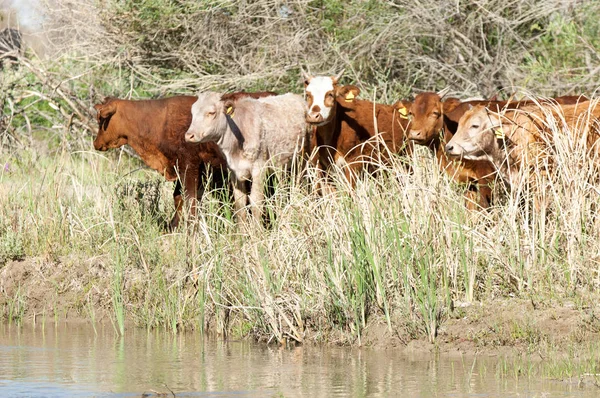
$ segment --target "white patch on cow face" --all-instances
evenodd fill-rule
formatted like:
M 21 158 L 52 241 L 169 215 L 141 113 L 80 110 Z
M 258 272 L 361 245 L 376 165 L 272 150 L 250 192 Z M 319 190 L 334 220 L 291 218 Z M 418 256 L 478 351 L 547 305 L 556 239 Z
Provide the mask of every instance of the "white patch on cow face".
M 222 103 L 220 100 L 220 94 L 211 92 L 198 94 L 198 100 L 193 104 L 191 109 L 192 115 L 192 120 L 189 128 L 185 135 L 186 141 L 195 143 L 202 142 L 218 141 L 220 137 L 217 133 L 219 130 L 219 124 L 220 120 L 226 118 L 222 111 Z
M 495 136 L 494 130 L 502 128 L 499 120 L 494 115 L 489 115 L 484 111 L 469 116 L 471 117 L 461 119 L 456 134 L 450 141 L 446 147 L 446 152 L 452 156 L 458 156 L 470 160 L 489 160 L 490 153 L 498 149 L 498 143 Z
M 306 88 L 307 99 L 309 108 L 307 114 L 307 122 L 312 124 L 323 125 L 329 122 L 332 109 L 335 104 L 335 95 L 333 79 L 330 77 L 318 76 L 312 78 Z

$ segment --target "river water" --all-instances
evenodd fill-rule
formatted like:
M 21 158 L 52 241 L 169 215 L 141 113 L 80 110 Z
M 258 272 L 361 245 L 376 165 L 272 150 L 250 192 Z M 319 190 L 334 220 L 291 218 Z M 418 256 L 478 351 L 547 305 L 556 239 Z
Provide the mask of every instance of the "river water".
M 95 331 L 90 325 L 21 325 L 0 325 L 0 397 L 105 397 L 174 397 L 343 397 L 427 397 L 432 396 L 455 397 L 566 397 L 599 397 L 600 389 L 579 389 L 576 384 L 540 379 L 515 378 L 498 371 L 501 358 L 467 358 L 459 356 L 409 355 L 393 349 L 386 350 L 313 346 L 286 348 L 236 341 L 207 340 L 191 333 L 174 336 L 169 333 L 130 328 L 123 337 L 117 336 L 111 325 L 97 326 Z

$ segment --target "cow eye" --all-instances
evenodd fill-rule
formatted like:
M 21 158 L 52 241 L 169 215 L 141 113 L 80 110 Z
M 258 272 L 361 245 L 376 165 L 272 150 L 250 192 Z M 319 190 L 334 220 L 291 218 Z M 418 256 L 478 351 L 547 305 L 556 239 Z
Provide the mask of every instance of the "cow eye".
M 481 125 L 473 124 L 471 127 L 471 128 L 478 129 L 480 126 Z
M 207 116 L 212 116 L 216 115 L 216 112 L 214 111 L 209 111 L 208 113 L 207 111 Z
M 433 114 L 436 118 L 440 116 L 440 113 L 436 111 L 434 111 Z

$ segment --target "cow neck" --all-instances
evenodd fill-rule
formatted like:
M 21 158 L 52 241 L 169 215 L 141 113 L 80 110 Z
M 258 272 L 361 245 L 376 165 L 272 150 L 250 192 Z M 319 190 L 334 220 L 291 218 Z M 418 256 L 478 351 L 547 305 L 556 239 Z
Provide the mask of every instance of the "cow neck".
M 153 107 L 140 107 L 129 110 L 127 102 L 122 102 L 121 106 L 125 105 L 122 114 L 122 124 L 129 126 L 127 133 L 127 144 L 152 168 L 164 174 L 169 179 L 175 178 L 173 164 L 168 159 L 167 154 L 163 153 L 161 149 L 161 143 L 162 135 L 154 129 L 157 127 L 153 122 L 156 118 L 156 109 Z M 160 128 L 166 128 L 167 126 L 161 124 Z
M 131 110 L 127 109 L 129 104 L 126 102 L 122 102 L 121 107 L 125 104 L 125 109 L 118 112 L 122 114 L 121 118 L 124 120 L 124 124 L 130 127 L 127 132 L 127 138 L 128 144 L 142 156 L 142 152 L 145 152 L 147 145 L 145 143 L 156 144 L 160 138 L 152 132 L 154 124 L 152 122 L 155 118 L 152 107 L 139 107 Z
M 227 134 L 223 134 L 217 142 L 217 145 L 230 153 L 236 153 L 243 152 L 245 139 L 238 125 L 231 116 L 225 115 L 226 119 L 227 127 L 232 133 L 231 135 Z
M 433 151 L 436 158 L 440 167 L 445 168 L 452 162 L 448 157 L 445 151 L 446 144 L 450 141 L 454 134 L 451 131 L 448 125 L 448 120 L 442 109 L 442 127 L 437 133 L 434 139 L 429 143 L 428 147 Z
M 512 134 L 509 136 L 505 136 L 503 144 L 495 147 L 490 155 L 491 162 L 494 166 L 503 180 L 508 183 L 509 186 L 513 186 L 515 182 L 515 178 L 518 178 L 518 173 L 521 166 L 521 161 L 513 154 L 514 147 L 512 139 L 511 141 Z
M 335 104 L 332 108 L 330 114 L 331 114 L 329 122 L 325 124 L 320 126 L 316 126 L 317 144 L 319 146 L 334 147 L 336 146 L 335 139 L 338 138 L 334 136 L 336 131 L 340 132 L 341 122 L 341 116 L 340 118 L 342 112 L 338 112 L 339 105 L 335 101 Z

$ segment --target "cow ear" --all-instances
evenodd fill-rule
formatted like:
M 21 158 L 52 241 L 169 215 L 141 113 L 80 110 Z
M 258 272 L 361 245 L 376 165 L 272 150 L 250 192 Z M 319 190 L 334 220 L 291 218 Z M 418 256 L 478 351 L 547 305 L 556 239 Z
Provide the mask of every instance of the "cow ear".
M 447 87 L 437 93 L 440 98 L 441 99 L 450 92 L 450 87 Z
M 235 101 L 231 98 L 229 98 L 223 101 L 223 112 L 227 115 L 232 116 L 234 112 L 235 108 Z
M 397 102 L 392 106 L 396 109 L 399 114 L 401 118 L 408 119 L 408 114 L 410 110 L 411 104 L 410 102 L 406 102 L 401 100 Z
M 346 69 L 342 69 L 337 75 L 332 77 L 332 81 L 335 86 L 338 83 L 342 76 L 345 70 Z
M 360 94 L 360 89 L 357 87 L 353 85 L 347 85 L 340 87 L 337 91 L 337 93 L 338 99 L 342 100 L 347 103 L 349 103 L 354 102 L 356 97 Z
M 457 98 L 451 97 L 442 102 L 442 110 L 444 114 L 450 113 L 451 112 L 458 107 L 461 103 L 461 101 Z
M 116 104 L 112 101 L 110 101 L 102 104 L 98 104 L 94 105 L 99 117 L 104 119 L 109 117 L 116 113 L 117 108 Z

